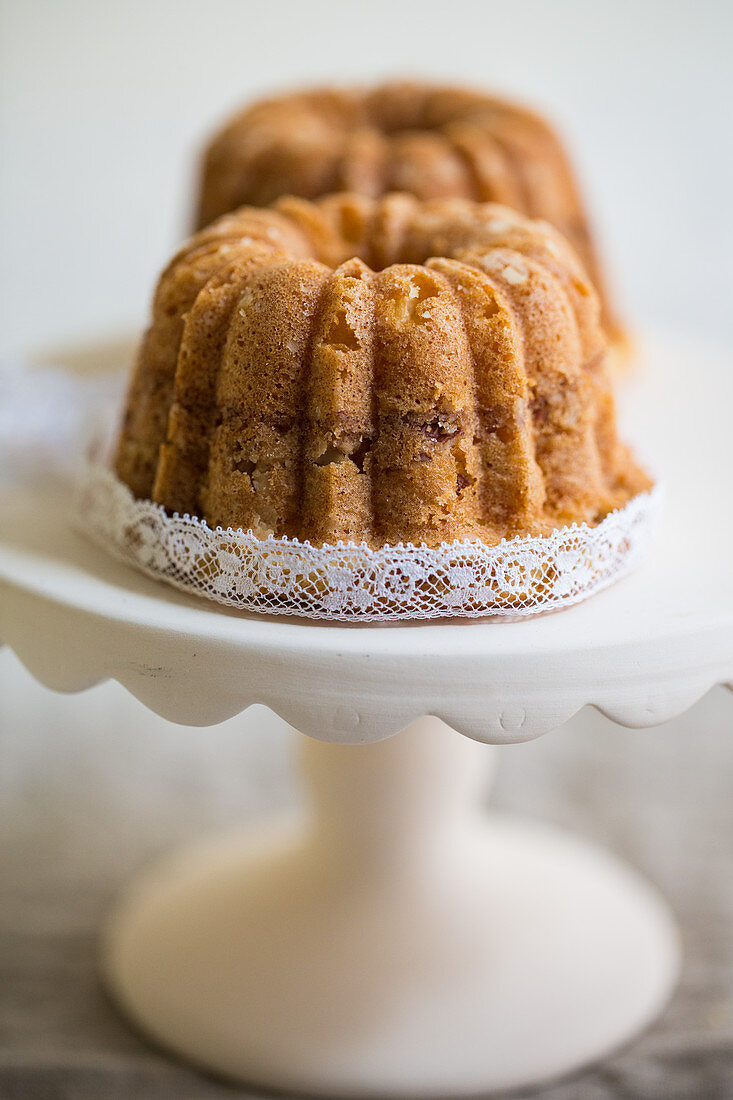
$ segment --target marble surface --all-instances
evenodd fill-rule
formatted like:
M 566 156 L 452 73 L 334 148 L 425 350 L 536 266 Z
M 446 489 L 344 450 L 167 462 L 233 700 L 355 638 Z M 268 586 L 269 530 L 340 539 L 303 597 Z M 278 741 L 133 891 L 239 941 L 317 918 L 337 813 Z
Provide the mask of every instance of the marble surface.
M 178 1098 L 255 1100 L 260 1094 L 207 1079 L 146 1046 L 117 1016 L 98 985 L 95 970 L 96 932 L 112 897 L 134 871 L 156 854 L 207 831 L 253 820 L 291 805 L 299 797 L 290 768 L 293 732 L 261 706 L 223 725 L 206 729 L 178 728 L 150 714 L 115 684 L 103 685 L 81 696 L 58 696 L 37 687 L 11 654 L 3 650 L 0 661 L 0 1096 L 5 1100 L 83 1100 L 94 1097 L 158 1100 Z M 733 1097 L 733 803 L 731 799 L 733 697 L 717 688 L 685 716 L 651 731 L 624 731 L 592 711 L 583 711 L 562 729 L 535 743 L 502 748 L 492 804 L 556 821 L 603 842 L 652 878 L 666 894 L 681 922 L 686 954 L 681 986 L 665 1016 L 635 1044 L 594 1069 L 543 1090 L 522 1094 L 547 1100 L 671 1100 Z

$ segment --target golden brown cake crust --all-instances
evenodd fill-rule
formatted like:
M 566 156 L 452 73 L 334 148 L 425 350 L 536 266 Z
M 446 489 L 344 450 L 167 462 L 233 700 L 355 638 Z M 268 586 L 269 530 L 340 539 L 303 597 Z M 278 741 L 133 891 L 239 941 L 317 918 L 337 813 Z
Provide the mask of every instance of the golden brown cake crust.
M 215 136 L 204 153 L 196 223 L 201 227 L 244 204 L 264 206 L 287 194 L 312 199 L 334 192 L 349 191 L 375 197 L 394 191 L 407 192 L 422 200 L 454 197 L 501 203 L 554 224 L 573 245 L 601 297 L 606 331 L 620 345 L 625 339 L 622 327 L 614 315 L 572 166 L 556 133 L 545 119 L 521 105 L 474 90 L 416 82 L 396 82 L 368 90 L 335 88 L 312 89 L 262 100 L 235 115 Z
M 310 540 L 315 544 L 350 539 L 376 545 L 478 538 L 490 543 L 521 533 L 541 533 L 575 520 L 595 523 L 650 483 L 617 439 L 596 295 L 571 247 L 555 229 L 504 207 L 456 199 L 421 202 L 408 195 L 390 195 L 376 200 L 342 193 L 317 201 L 283 198 L 270 209 L 244 208 L 206 228 L 186 244 L 161 276 L 146 337 L 131 382 L 116 461 L 117 472 L 138 497 L 150 497 L 172 512 L 196 514 L 212 524 Z

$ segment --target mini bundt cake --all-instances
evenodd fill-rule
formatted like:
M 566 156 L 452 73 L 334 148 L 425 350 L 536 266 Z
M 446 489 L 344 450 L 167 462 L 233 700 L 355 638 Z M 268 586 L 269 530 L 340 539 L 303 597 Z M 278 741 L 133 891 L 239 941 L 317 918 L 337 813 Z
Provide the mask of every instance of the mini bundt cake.
M 497 205 L 458 200 L 419 201 L 404 194 L 375 199 L 338 194 L 314 203 L 289 197 L 266 209 L 246 207 L 222 218 L 190 240 L 163 273 L 156 292 L 152 319 L 132 378 L 116 459 L 117 474 L 139 498 L 152 498 L 170 512 L 194 514 L 215 525 L 310 540 L 315 545 L 345 540 L 381 545 L 477 538 L 491 544 L 521 533 L 540 534 L 574 521 L 596 522 L 650 484 L 617 438 L 596 295 L 571 247 L 554 228 Z
M 601 297 L 606 331 L 621 346 L 626 338 L 611 308 L 588 222 L 568 158 L 553 128 L 541 117 L 522 106 L 486 94 L 465 89 L 409 82 L 387 84 L 369 91 L 349 89 L 315 89 L 261 101 L 236 115 L 213 139 L 205 152 L 198 207 L 198 228 L 244 204 L 264 206 L 287 194 L 313 199 L 338 191 L 352 191 L 372 197 L 403 190 L 422 200 L 457 197 L 501 203 L 552 223 L 573 245 Z

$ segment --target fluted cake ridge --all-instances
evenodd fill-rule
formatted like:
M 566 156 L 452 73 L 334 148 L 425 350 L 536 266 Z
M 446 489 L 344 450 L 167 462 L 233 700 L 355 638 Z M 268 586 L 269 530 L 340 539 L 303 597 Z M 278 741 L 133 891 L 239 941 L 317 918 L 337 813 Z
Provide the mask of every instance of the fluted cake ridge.
M 577 252 L 601 298 L 604 328 L 623 351 L 627 340 L 610 301 L 593 234 L 569 156 L 554 127 L 543 117 L 522 104 L 478 90 L 413 80 L 388 82 L 372 88 L 326 87 L 301 90 L 260 100 L 235 114 L 210 140 L 204 154 L 198 200 L 197 221 L 199 228 L 241 205 L 266 205 L 287 194 L 314 200 L 332 192 L 349 191 L 375 197 L 398 190 L 424 200 L 454 197 L 502 203 L 531 217 L 547 220 L 566 236 Z
M 513 534 L 541 533 L 573 521 L 596 523 L 650 483 L 617 437 L 597 296 L 572 248 L 554 228 L 499 205 L 456 199 L 421 202 L 403 193 L 375 199 L 344 193 L 314 202 L 288 197 L 265 209 L 246 207 L 225 216 L 187 242 L 160 277 L 151 320 L 131 382 L 116 460 L 117 473 L 137 495 L 219 525 L 325 543 L 351 539 L 375 545 L 477 538 L 491 544 Z

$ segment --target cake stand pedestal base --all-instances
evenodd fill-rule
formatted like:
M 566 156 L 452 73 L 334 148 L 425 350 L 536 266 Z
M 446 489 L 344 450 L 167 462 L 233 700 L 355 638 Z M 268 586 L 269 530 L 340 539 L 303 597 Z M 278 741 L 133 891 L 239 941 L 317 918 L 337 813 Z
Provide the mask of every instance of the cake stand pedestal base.
M 218 1074 L 275 1089 L 337 1097 L 465 1096 L 536 1084 L 576 1069 L 627 1041 L 657 1015 L 669 996 L 678 971 L 678 934 L 663 902 L 637 875 L 601 850 L 551 827 L 486 815 L 479 807 L 489 750 L 427 717 L 389 740 L 365 745 L 336 745 L 303 739 L 300 755 L 314 804 L 309 818 L 198 846 L 144 876 L 118 907 L 105 936 L 104 970 L 113 997 L 139 1027 L 168 1049 Z

